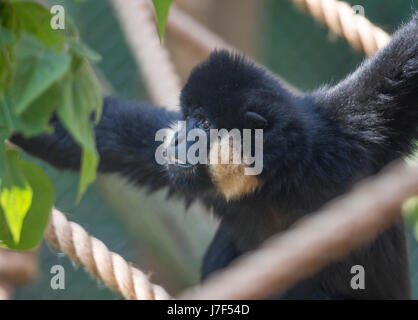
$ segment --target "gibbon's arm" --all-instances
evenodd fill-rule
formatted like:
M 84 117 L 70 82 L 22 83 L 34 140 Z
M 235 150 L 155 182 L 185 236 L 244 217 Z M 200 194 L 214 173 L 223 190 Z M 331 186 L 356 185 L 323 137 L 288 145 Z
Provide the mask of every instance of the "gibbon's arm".
M 120 173 L 136 184 L 145 184 L 152 188 L 160 188 L 168 183 L 164 167 L 155 162 L 155 148 L 162 143 L 155 140 L 155 134 L 158 130 L 169 126 L 170 122 L 181 118 L 181 113 L 170 112 L 162 108 L 155 108 L 147 105 L 124 101 L 113 97 L 104 98 L 103 110 L 101 119 L 95 130 L 97 147 L 100 158 L 98 171 L 105 173 Z M 55 130 L 53 135 L 46 134 L 26 140 L 21 136 L 13 136 L 11 141 L 21 147 L 27 152 L 48 162 L 52 165 L 62 169 L 79 170 L 80 166 L 81 149 L 68 134 L 55 116 L 52 122 Z
M 388 45 L 374 56 L 366 60 L 356 71 L 334 87 L 321 89 L 313 94 L 317 106 L 343 129 L 350 136 L 362 141 L 371 154 L 373 159 L 379 159 L 386 161 L 410 152 L 413 140 L 418 137 L 417 133 L 418 117 L 418 13 L 415 13 L 411 21 L 396 32 Z

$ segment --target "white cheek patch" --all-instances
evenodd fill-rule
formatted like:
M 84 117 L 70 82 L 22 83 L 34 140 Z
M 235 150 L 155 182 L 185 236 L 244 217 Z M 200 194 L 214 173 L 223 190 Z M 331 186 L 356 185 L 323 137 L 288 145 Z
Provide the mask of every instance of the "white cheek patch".
M 225 136 L 220 139 L 211 139 L 209 155 L 209 162 L 211 165 L 222 164 L 241 164 L 241 146 L 240 141 L 236 142 L 229 136 Z
M 262 184 L 259 178 L 254 175 L 245 175 L 245 169 L 246 167 L 243 161 L 242 156 L 241 143 L 234 143 L 230 137 L 224 137 L 219 140 L 211 141 L 209 156 L 210 159 L 209 172 L 213 182 L 220 192 L 228 200 L 241 197 L 244 195 L 255 192 Z

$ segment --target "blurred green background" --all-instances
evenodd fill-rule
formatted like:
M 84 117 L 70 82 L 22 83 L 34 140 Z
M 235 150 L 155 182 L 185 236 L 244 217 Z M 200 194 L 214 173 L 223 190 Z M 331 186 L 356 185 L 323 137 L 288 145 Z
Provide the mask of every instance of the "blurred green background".
M 115 177 L 101 176 L 84 197 L 79 206 L 74 206 L 78 180 L 77 174 L 58 171 L 38 161 L 47 171 L 56 186 L 56 206 L 66 214 L 69 219 L 77 222 L 115 251 L 150 274 L 153 281 L 163 285 L 173 294 L 198 282 L 200 261 L 216 227 L 216 220 L 196 203 L 186 212 L 182 203 L 178 201 L 165 199 L 165 191 L 150 195 L 144 190 L 138 191 Z M 204 0 L 196 1 L 178 0 L 178 4 L 187 9 L 205 24 L 222 35 L 227 40 L 265 65 L 296 87 L 305 90 L 311 90 L 323 84 L 336 82 L 353 70 L 365 57 L 351 48 L 344 40 L 337 38 L 307 15 L 296 8 L 287 0 L 252 0 L 239 2 L 235 0 Z M 127 46 L 108 0 L 86 0 L 81 2 L 67 1 L 43 1 L 46 5 L 59 4 L 64 5 L 66 12 L 78 25 L 82 39 L 102 56 L 102 61 L 94 67 L 100 79 L 105 93 L 136 100 L 147 100 L 146 92 L 137 67 Z M 61 253 L 43 243 L 40 249 L 40 274 L 38 279 L 28 286 L 18 289 L 16 293 L 16 299 L 122 299 L 119 295 L 112 292 L 85 272 L 82 267 L 73 264 Z M 407 20 L 414 8 L 418 8 L 418 0 L 357 0 L 348 2 L 352 5 L 362 5 L 365 9 L 366 17 L 389 32 Z M 418 299 L 418 244 L 409 233 L 411 276 L 414 298 Z M 50 268 L 58 264 L 63 265 L 66 272 L 66 290 L 52 290 L 50 286 Z M 243 32 L 248 25 L 256 32 Z M 187 74 L 190 65 L 178 71 Z M 225 16 L 220 24 L 219 15 Z M 168 43 L 175 41 L 169 38 Z

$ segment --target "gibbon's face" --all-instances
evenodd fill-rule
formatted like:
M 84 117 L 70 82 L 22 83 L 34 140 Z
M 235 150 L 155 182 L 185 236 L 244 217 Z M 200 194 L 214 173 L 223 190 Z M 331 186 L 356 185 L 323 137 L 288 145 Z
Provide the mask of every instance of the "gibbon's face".
M 182 121 L 173 123 L 171 127 L 175 133 L 170 143 L 171 147 L 174 148 L 172 155 L 168 158 L 175 163 L 168 165 L 168 173 L 173 185 L 179 190 L 189 194 L 195 195 L 203 194 L 214 190 L 207 168 L 207 154 L 208 148 L 206 144 L 201 148 L 194 151 L 193 154 L 199 159 L 204 159 L 204 161 L 192 161 L 187 155 L 192 153 L 192 146 L 196 140 L 202 140 L 209 136 L 210 128 L 213 128 L 213 124 L 202 114 L 195 113 L 193 116 L 184 117 Z M 191 135 L 194 131 L 198 133 L 193 141 L 193 136 Z
M 206 109 L 201 107 L 188 108 L 188 110 L 184 115 L 184 121 L 179 124 L 174 123 L 172 127 L 175 131 L 170 145 L 175 149 L 171 156 L 173 163 L 168 165 L 169 175 L 176 188 L 192 194 L 201 194 L 207 192 L 221 193 L 227 200 L 238 198 L 251 193 L 261 186 L 259 178 L 255 175 L 246 174 L 245 169 L 249 165 L 243 159 L 247 146 L 244 141 L 249 142 L 250 154 L 256 154 L 255 143 L 263 144 L 262 137 L 256 141 L 253 132 L 247 134 L 248 140 L 244 140 L 244 129 L 250 129 L 255 126 L 262 128 L 266 125 L 266 119 L 254 112 L 247 112 L 243 115 L 236 114 L 238 118 L 242 118 L 242 122 L 235 122 L 235 127 L 220 127 Z M 260 161 L 262 167 L 262 157 Z
M 245 161 L 245 148 L 244 129 L 251 129 L 250 155 L 256 155 L 258 150 L 263 150 L 264 140 L 255 138 L 255 129 L 269 130 L 275 120 L 272 113 L 265 106 L 272 99 L 270 90 L 277 85 L 270 77 L 266 76 L 264 70 L 253 65 L 243 58 L 224 52 L 216 52 L 206 61 L 193 70 L 181 94 L 181 105 L 185 122 L 183 128 L 176 133 L 171 144 L 178 151 L 182 148 L 186 150 L 187 156 L 173 158 L 174 164 L 168 165 L 169 175 L 175 187 L 189 193 L 215 192 L 224 196 L 227 200 L 236 199 L 254 192 L 262 186 L 261 170 L 258 174 L 247 174 L 248 161 Z M 224 137 L 218 133 L 223 129 L 229 133 L 233 131 L 240 136 L 238 140 L 232 142 L 231 135 Z M 195 143 L 205 139 L 208 143 L 197 149 Z M 190 161 L 189 157 L 192 152 L 200 161 Z M 263 166 L 262 154 L 259 165 Z M 214 134 L 213 129 L 218 129 Z

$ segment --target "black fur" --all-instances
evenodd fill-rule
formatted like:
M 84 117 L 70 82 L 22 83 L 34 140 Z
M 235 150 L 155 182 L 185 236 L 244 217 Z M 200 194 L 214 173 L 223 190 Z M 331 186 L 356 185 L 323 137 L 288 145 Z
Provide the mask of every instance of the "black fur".
M 104 172 L 119 172 L 138 185 L 145 185 L 154 190 L 168 185 L 175 194 L 185 197 L 188 201 L 199 199 L 214 211 L 221 219 L 221 225 L 206 255 L 203 268 L 203 277 L 226 266 L 239 255 L 255 248 L 269 236 L 286 229 L 300 217 L 317 209 L 331 199 L 345 192 L 360 179 L 379 172 L 389 162 L 399 157 L 410 154 L 417 135 L 418 113 L 418 14 L 410 22 L 398 31 L 389 45 L 373 57 L 368 59 L 351 75 L 334 87 L 325 87 L 313 92 L 301 95 L 288 90 L 269 72 L 240 56 L 221 51 L 213 53 L 207 61 L 195 68 L 182 92 L 181 99 L 182 113 L 172 113 L 145 105 L 138 105 L 113 98 L 105 99 L 103 115 L 96 131 L 98 149 L 101 157 L 99 171 Z M 253 194 L 229 201 L 224 200 L 216 191 L 210 180 L 207 168 L 202 164 L 186 170 L 172 165 L 167 168 L 156 164 L 154 158 L 155 147 L 160 143 L 154 142 L 155 132 L 160 128 L 167 127 L 170 121 L 185 117 L 204 117 L 216 128 L 251 128 L 256 122 L 264 127 L 264 169 L 260 176 L 264 186 Z M 403 221 L 399 221 L 370 244 L 360 249 L 311 278 L 300 283 L 280 297 L 284 299 L 410 299 L 408 267 Z M 12 140 L 29 152 L 61 168 L 79 169 L 80 151 L 58 122 L 54 121 L 56 132 L 53 136 L 43 136 L 28 140 L 16 136 Z M 351 267 L 357 264 L 364 266 L 366 273 L 366 290 L 354 290 L 350 287 Z

